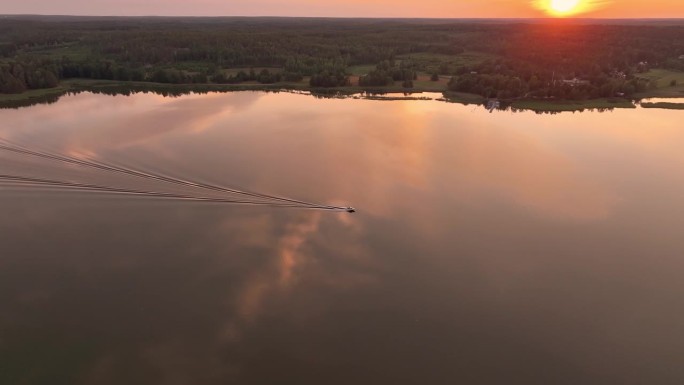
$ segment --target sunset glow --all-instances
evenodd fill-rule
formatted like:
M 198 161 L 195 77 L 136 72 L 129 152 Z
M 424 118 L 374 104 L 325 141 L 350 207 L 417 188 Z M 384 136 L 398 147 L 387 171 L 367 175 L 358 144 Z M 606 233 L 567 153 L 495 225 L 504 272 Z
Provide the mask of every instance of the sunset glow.
M 597 9 L 600 3 L 592 0 L 537 0 L 535 3 L 536 7 L 543 12 L 551 16 L 558 17 L 566 17 L 584 14 Z
M 556 13 L 563 15 L 572 13 L 578 10 L 580 4 L 580 0 L 551 0 L 549 5 L 551 10 Z
M 171 16 L 279 16 L 328 17 L 397 17 L 442 18 L 498 18 L 579 17 L 604 18 L 684 18 L 684 2 L 680 0 L 653 0 L 646 2 L 635 0 L 461 0 L 456 1 L 430 0 L 419 2 L 408 0 L 372 0 L 368 1 L 354 0 L 349 1 L 331 0 L 325 2 L 309 0 L 256 0 L 246 1 L 200 0 L 192 2 L 176 0 L 151 0 L 143 2 L 130 0 L 94 0 L 86 2 L 79 0 L 33 0 L 18 2 L 7 1 L 0 8 L 0 14 L 38 14 L 121 15 L 139 16 L 146 15 Z

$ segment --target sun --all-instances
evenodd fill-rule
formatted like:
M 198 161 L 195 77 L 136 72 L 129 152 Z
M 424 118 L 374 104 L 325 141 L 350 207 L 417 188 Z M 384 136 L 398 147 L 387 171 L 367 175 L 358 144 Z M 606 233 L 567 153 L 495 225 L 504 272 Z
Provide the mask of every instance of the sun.
M 614 1 L 612 0 L 530 0 L 534 7 L 552 17 L 569 17 L 591 13 L 601 9 Z
M 581 0 L 550 0 L 548 4 L 549 11 L 555 14 L 560 15 L 568 15 L 578 12 L 582 2 Z

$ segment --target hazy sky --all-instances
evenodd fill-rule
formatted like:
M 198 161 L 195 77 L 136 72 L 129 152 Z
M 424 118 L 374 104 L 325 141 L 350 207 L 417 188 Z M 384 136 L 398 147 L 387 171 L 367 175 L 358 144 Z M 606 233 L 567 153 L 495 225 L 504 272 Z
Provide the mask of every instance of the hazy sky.
M 0 0 L 0 14 L 125 15 L 178 15 L 201 16 L 320 16 L 343 17 L 431 17 L 448 18 L 471 17 L 532 17 L 547 16 L 543 9 L 552 1 L 569 1 L 565 0 L 361 0 L 144 0 L 24 0 L 18 1 Z M 653 17 L 684 18 L 684 0 L 580 0 L 584 11 L 579 15 L 587 17 L 608 17 L 612 18 L 633 17 L 640 18 Z

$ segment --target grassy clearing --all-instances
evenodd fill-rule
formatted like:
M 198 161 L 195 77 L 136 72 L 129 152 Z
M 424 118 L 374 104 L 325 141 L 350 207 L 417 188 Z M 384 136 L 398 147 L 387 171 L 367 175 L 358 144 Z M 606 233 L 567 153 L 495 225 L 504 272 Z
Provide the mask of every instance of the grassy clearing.
M 0 94 L 0 109 L 5 108 L 17 108 L 41 104 L 47 104 L 55 102 L 62 96 L 72 89 L 69 85 L 61 84 L 58 87 L 50 89 L 29 90 L 20 94 Z
M 656 89 L 651 89 L 639 94 L 635 95 L 640 98 L 663 97 L 669 97 L 673 98 L 680 97 L 684 97 L 684 72 L 672 71 L 664 69 L 653 69 L 637 76 L 650 81 L 655 81 L 656 85 Z M 671 81 L 676 81 L 677 85 L 675 86 L 671 86 Z
M 263 84 L 256 82 L 246 82 L 238 84 L 175 84 L 144 82 L 129 82 L 102 80 L 76 79 L 70 81 L 70 90 L 78 91 L 87 90 L 100 90 L 104 91 L 111 90 L 120 90 L 160 92 L 164 93 L 203 92 L 259 91 L 275 91 L 282 90 L 309 91 L 314 94 L 351 95 L 360 93 L 379 94 L 394 93 L 415 94 L 425 92 L 442 92 L 441 88 L 403 88 L 399 81 L 395 86 L 381 87 L 363 87 L 353 86 L 330 88 L 314 88 L 309 85 L 308 80 L 300 82 L 282 82 L 270 84 Z
M 412 96 L 413 94 L 406 96 L 394 96 L 372 95 L 366 95 L 359 97 L 356 96 L 353 98 L 370 100 L 389 101 L 407 101 L 414 100 L 412 101 L 425 100 L 432 100 L 431 98 L 422 96 Z
M 436 82 L 424 81 L 425 82 L 418 81 L 414 81 L 414 87 L 410 88 L 405 88 L 402 86 L 402 82 L 398 81 L 392 86 L 376 87 L 362 87 L 354 86 L 350 88 L 358 89 L 361 92 L 365 91 L 378 93 L 389 92 L 403 92 L 407 93 L 426 92 L 436 92 L 440 93 L 444 92 L 446 88 Z
M 458 67 L 465 66 L 470 66 L 478 64 L 486 60 L 494 58 L 494 56 L 482 53 L 474 52 L 466 52 L 458 55 L 452 55 L 429 53 L 415 53 L 408 55 L 402 55 L 398 57 L 398 59 L 405 60 L 410 60 L 416 64 L 420 70 L 427 73 L 440 72 L 440 68 L 444 63 L 450 72 L 455 71 Z
M 673 80 L 677 82 L 678 85 L 684 85 L 684 72 L 680 72 L 663 69 L 653 69 L 643 74 L 639 74 L 638 77 L 647 79 L 651 81 L 656 81 L 658 88 L 663 88 L 670 87 L 670 84 Z
M 675 87 L 666 87 L 653 90 L 649 90 L 642 93 L 635 94 L 635 97 L 640 98 L 684 98 L 684 85 L 679 85 Z
M 101 80 L 80 79 L 70 80 L 71 90 L 98 90 L 119 89 L 123 90 L 128 89 L 135 91 L 144 90 L 154 92 L 167 92 L 171 93 L 176 92 L 222 92 L 252 90 L 277 90 L 281 89 L 302 90 L 309 89 L 308 83 L 305 85 L 301 83 L 285 82 L 270 84 L 266 84 L 247 82 L 240 84 L 176 84 L 145 82 L 132 82 Z
M 165 66 L 164 70 L 165 69 L 171 69 L 182 70 L 191 73 L 199 73 L 207 70 L 210 66 L 206 64 L 208 63 L 203 63 L 199 61 L 182 61 L 184 62 L 179 62 L 172 65 Z
M 440 72 L 440 68 L 445 64 L 450 72 L 461 66 L 469 66 L 478 64 L 486 60 L 494 58 L 494 56 L 482 53 L 474 52 L 466 52 L 458 55 L 451 55 L 431 53 L 416 53 L 397 56 L 397 61 L 409 60 L 416 64 L 418 69 L 425 74 L 430 74 L 434 72 Z M 361 76 L 367 74 L 377 67 L 374 65 L 356 65 L 347 68 L 347 72 L 355 76 Z
M 469 104 L 481 104 L 485 102 L 485 98 L 479 95 L 459 92 L 453 92 L 449 91 L 444 93 L 445 99 L 443 100 L 454 103 Z
M 77 43 L 67 43 L 56 47 L 55 46 L 39 47 L 30 50 L 26 53 L 49 57 L 52 59 L 61 59 L 62 57 L 66 57 L 72 60 L 77 61 L 84 60 L 91 57 L 92 53 L 90 50 L 82 46 L 77 45 Z
M 29 90 L 24 92 L 20 94 L 0 94 L 0 103 L 18 101 L 27 101 L 33 99 L 41 99 L 50 96 L 58 95 L 62 94 L 70 89 L 70 85 L 66 84 L 60 84 L 60 86 L 54 88 L 46 89 Z
M 516 100 L 511 104 L 511 108 L 537 111 L 542 112 L 547 112 L 580 111 L 588 109 L 601 109 L 624 108 L 636 108 L 636 105 L 632 101 L 625 99 L 592 99 L 594 100 L 578 101 L 557 101 L 535 100 Z
M 418 75 L 418 79 L 413 81 L 413 90 L 420 92 L 443 92 L 448 90 L 447 84 L 451 78 L 448 76 L 440 76 L 439 81 L 431 81 L 429 74 L 422 73 Z M 372 87 L 370 88 L 386 89 L 384 88 L 395 90 L 400 88 L 404 90 L 401 86 L 402 81 L 395 81 L 394 86 L 378 87 Z M 350 82 L 353 87 L 358 87 L 360 75 L 351 75 L 349 78 Z
M 352 75 L 359 76 L 365 75 L 367 74 L 376 68 L 376 66 L 374 65 L 357 65 L 355 66 L 351 66 L 347 68 L 347 72 Z
M 284 69 L 279 67 L 254 67 L 250 68 L 249 67 L 245 68 L 229 68 L 223 69 L 224 74 L 228 76 L 237 75 L 241 71 L 248 73 L 252 70 L 258 75 L 261 71 L 265 69 L 272 73 L 282 73 Z
M 645 102 L 646 103 L 641 103 L 641 107 L 646 108 L 656 108 L 667 109 L 684 110 L 684 103 L 657 102 L 653 103 Z
M 417 62 L 451 62 L 469 65 L 478 64 L 486 60 L 495 58 L 495 56 L 480 52 L 466 52 L 456 55 L 452 55 L 421 52 L 423 53 L 416 53 L 398 56 L 401 59 L 407 59 L 409 58 Z
M 418 79 L 414 81 L 414 86 L 421 88 L 434 88 L 432 89 L 438 88 L 442 91 L 446 91 L 448 89 L 447 85 L 451 77 L 449 76 L 440 76 L 437 81 L 432 81 L 430 78 L 432 77 L 428 74 L 419 74 Z

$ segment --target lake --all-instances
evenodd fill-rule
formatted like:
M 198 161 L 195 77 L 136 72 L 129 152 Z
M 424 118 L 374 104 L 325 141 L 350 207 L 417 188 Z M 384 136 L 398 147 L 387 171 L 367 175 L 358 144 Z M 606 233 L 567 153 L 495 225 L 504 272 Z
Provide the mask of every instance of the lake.
M 83 93 L 63 96 L 55 103 L 0 111 L 0 138 L 32 149 L 91 159 L 135 170 L 330 205 L 354 206 L 357 213 L 181 200 L 6 182 L 0 185 L 0 384 L 681 384 L 684 380 L 684 305 L 684 198 L 684 116 L 682 111 L 640 108 L 553 114 L 501 111 L 431 100 L 327 99 L 292 93 L 238 92 L 166 97 L 150 93 L 118 96 Z M 0 150 L 0 173 L 179 194 L 198 193 L 189 187 Z

